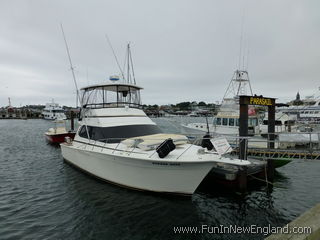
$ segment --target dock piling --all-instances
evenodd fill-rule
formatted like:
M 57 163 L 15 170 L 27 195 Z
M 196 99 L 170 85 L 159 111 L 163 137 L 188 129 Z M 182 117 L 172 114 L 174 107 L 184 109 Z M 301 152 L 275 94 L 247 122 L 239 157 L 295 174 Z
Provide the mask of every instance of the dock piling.
M 237 190 L 241 193 L 246 193 L 247 189 L 247 168 L 245 165 L 244 167 L 240 167 L 238 174 L 237 180 L 238 184 L 238 188 Z
M 267 179 L 269 182 L 273 182 L 274 178 L 274 174 L 275 170 L 274 161 L 272 159 L 268 159 L 267 162 Z
M 71 131 L 74 131 L 74 112 L 72 111 L 70 112 L 71 126 Z

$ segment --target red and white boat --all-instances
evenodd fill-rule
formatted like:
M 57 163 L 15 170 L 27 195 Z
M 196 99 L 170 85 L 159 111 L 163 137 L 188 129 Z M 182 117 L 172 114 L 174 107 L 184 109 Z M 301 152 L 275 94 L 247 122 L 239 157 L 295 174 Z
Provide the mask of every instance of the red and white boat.
M 57 144 L 65 142 L 65 137 L 70 137 L 68 138 L 74 139 L 76 132 L 72 130 L 68 131 L 65 126 L 61 126 L 61 124 L 63 124 L 65 125 L 65 121 L 61 120 L 56 120 L 58 121 L 54 121 L 56 125 L 54 128 L 49 128 L 47 132 L 45 132 L 45 135 L 48 142 L 53 144 Z

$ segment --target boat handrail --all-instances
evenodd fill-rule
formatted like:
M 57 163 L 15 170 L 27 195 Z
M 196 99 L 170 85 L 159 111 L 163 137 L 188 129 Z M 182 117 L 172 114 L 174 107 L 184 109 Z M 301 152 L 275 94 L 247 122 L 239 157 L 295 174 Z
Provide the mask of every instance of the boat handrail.
M 133 144 L 132 147 L 128 148 L 128 150 L 126 149 L 119 149 L 117 148 L 121 145 L 119 144 L 124 140 L 131 139 L 129 138 L 104 138 L 100 139 L 94 140 L 91 139 L 90 138 L 88 142 L 86 142 L 84 149 L 86 149 L 88 145 L 93 145 L 92 150 L 96 147 L 100 147 L 102 152 L 104 148 L 107 148 L 106 145 L 108 142 L 113 143 L 111 142 L 117 140 L 117 144 L 115 148 L 109 148 L 107 149 L 113 150 L 112 154 L 116 151 L 129 153 L 129 155 L 132 153 L 140 153 L 141 155 L 141 152 L 135 152 L 133 151 L 137 148 L 138 144 Z M 188 144 L 190 144 L 187 149 L 182 152 L 176 159 L 177 160 L 184 154 L 194 145 L 201 140 L 206 139 L 212 139 L 212 137 L 208 137 L 204 138 L 203 136 L 201 137 L 197 137 L 193 139 L 188 138 Z M 164 139 L 158 138 L 148 138 L 148 140 L 153 140 L 157 141 L 161 140 L 165 141 L 169 138 L 162 138 Z M 142 142 L 143 138 L 134 138 L 133 140 L 137 142 Z M 154 150 L 149 156 L 149 158 L 153 156 L 156 151 L 157 150 L 151 149 L 149 150 Z M 98 145 L 96 144 L 97 142 L 104 143 L 103 145 Z
M 139 141 L 142 142 L 143 138 L 133 138 L 137 142 L 126 149 L 119 149 L 120 144 L 122 140 L 131 139 L 129 138 L 105 138 L 103 139 L 93 140 L 89 140 L 85 145 L 84 149 L 86 149 L 88 145 L 94 145 L 93 148 L 97 147 L 102 149 L 101 150 L 102 153 L 103 149 L 108 149 L 112 150 L 112 153 L 117 152 L 115 151 L 128 153 L 129 156 L 131 153 L 148 154 L 150 159 L 156 152 L 156 147 L 150 149 L 150 152 L 146 153 L 134 151 L 137 149 Z M 246 141 L 248 145 L 248 143 L 264 143 L 268 144 L 273 143 L 279 146 L 280 142 L 279 138 L 271 139 L 268 138 L 264 139 L 257 138 L 250 136 L 251 137 L 237 136 L 227 136 L 229 141 L 231 140 L 230 144 L 234 147 L 236 146 L 234 150 L 237 151 L 237 147 L 241 141 Z M 309 149 L 305 149 L 312 152 L 315 150 L 313 144 L 318 143 L 314 138 L 316 134 L 318 139 L 320 139 L 320 132 L 294 132 L 292 133 L 284 133 L 287 134 L 292 134 L 298 136 L 295 134 L 303 135 L 307 136 L 306 142 L 308 141 L 310 145 Z M 212 137 L 204 138 L 201 136 L 195 136 L 193 139 L 190 135 L 188 137 L 187 143 L 190 144 L 180 155 L 175 158 L 176 161 L 183 155 L 194 145 L 200 145 L 202 139 L 212 139 Z M 148 138 L 148 140 L 164 141 L 168 138 Z M 108 142 L 111 143 L 115 141 L 117 140 L 115 147 L 107 147 Z M 281 140 L 281 143 L 292 143 L 292 140 Z M 219 136 L 213 136 L 213 138 L 226 137 L 226 136 L 221 135 Z M 279 133 L 267 133 L 270 135 L 275 135 Z M 103 143 L 103 145 L 97 145 L 97 142 Z M 308 138 L 309 134 L 309 140 Z
M 261 151 L 268 152 L 272 155 L 274 151 L 281 153 L 295 150 L 290 149 L 290 144 L 295 143 L 291 140 L 280 140 L 278 137 L 273 140 L 266 138 L 257 138 L 250 136 L 251 137 L 231 136 L 229 135 L 227 139 L 233 149 L 231 153 L 231 158 L 232 154 L 237 154 L 239 151 L 239 147 L 240 142 L 245 141 L 246 143 L 246 148 L 248 147 L 249 143 L 252 144 L 250 148 L 253 152 L 260 149 Z M 125 153 L 129 156 L 133 153 L 147 155 L 149 159 L 156 153 L 156 149 L 151 149 L 147 152 L 135 151 L 139 144 L 135 144 L 128 148 L 119 148 L 121 141 L 117 143 L 116 147 L 106 146 L 109 142 L 116 139 L 119 140 L 124 140 L 129 138 L 107 138 L 103 139 L 95 140 L 90 140 L 83 145 L 75 146 L 78 148 L 87 149 L 87 147 L 93 144 L 92 149 L 96 148 L 100 148 L 102 153 L 104 149 L 109 149 L 112 153 L 116 152 L 121 152 Z M 290 134 L 301 134 L 305 135 L 303 144 L 308 144 L 307 147 L 300 150 L 309 153 L 307 154 L 319 153 L 320 146 L 319 143 L 320 136 L 320 132 L 294 132 Z M 180 155 L 170 159 L 173 160 L 177 160 L 187 152 L 194 145 L 199 145 L 201 140 L 203 139 L 203 136 L 196 136 L 193 134 L 192 136 L 188 136 L 188 144 L 190 144 Z M 280 144 L 288 144 L 289 148 L 282 148 Z M 269 143 L 274 143 L 275 149 L 273 147 L 269 147 Z M 213 136 L 213 138 L 218 137 L 226 137 L 224 134 L 219 136 Z M 209 154 L 215 154 L 216 152 L 210 150 Z M 266 143 L 266 147 L 261 147 L 263 143 Z M 149 139 L 152 140 L 167 140 L 165 139 L 160 139 Z M 136 138 L 137 142 L 142 139 Z M 97 142 L 99 142 L 102 144 L 97 145 Z M 295 152 L 291 153 L 295 156 Z M 274 134 L 273 132 L 268 134 Z M 204 139 L 210 139 L 209 137 Z M 223 154 L 219 154 L 222 156 Z M 195 136 L 194 138 L 191 137 Z

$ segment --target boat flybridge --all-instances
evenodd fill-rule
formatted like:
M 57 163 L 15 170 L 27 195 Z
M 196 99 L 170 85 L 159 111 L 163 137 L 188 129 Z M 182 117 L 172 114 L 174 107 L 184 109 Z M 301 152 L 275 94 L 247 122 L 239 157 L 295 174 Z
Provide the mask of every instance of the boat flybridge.
M 52 100 L 52 103 L 47 103 L 45 108 L 44 108 L 42 113 L 44 117 L 44 119 L 49 120 L 66 120 L 67 118 L 64 112 L 64 110 L 58 103 L 54 103 Z
M 192 123 L 184 124 L 183 126 L 190 129 L 195 129 L 201 131 L 207 131 L 222 135 L 228 136 L 232 136 L 239 135 L 239 120 L 240 116 L 239 101 L 239 95 L 253 95 L 249 78 L 248 72 L 244 70 L 236 70 L 234 73 L 232 78 L 224 95 L 219 111 L 215 117 L 213 118 L 213 122 L 209 124 L 203 123 Z M 253 136 L 260 133 L 259 122 L 258 115 L 256 114 L 255 109 L 251 107 L 248 111 L 248 135 Z
M 104 84 L 90 86 L 82 88 L 81 105 L 81 110 L 78 129 L 74 139 L 61 144 L 62 155 L 65 160 L 75 166 L 101 179 L 126 187 L 141 190 L 179 194 L 193 194 L 196 189 L 215 164 L 222 163 L 238 166 L 250 165 L 250 161 L 229 158 L 213 149 L 210 139 L 202 139 L 202 146 L 206 146 L 206 148 L 189 143 L 187 137 L 183 135 L 169 134 L 162 133 L 159 127 L 143 112 L 139 93 L 142 88 L 134 84 L 112 82 Z

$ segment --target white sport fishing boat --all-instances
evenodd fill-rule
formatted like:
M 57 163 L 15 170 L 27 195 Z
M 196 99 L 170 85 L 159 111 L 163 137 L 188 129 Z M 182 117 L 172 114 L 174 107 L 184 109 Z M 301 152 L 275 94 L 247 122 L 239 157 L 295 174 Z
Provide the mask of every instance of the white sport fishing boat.
M 74 140 L 69 139 L 66 143 L 61 144 L 62 155 L 66 162 L 70 163 L 78 168 L 99 178 L 125 187 L 141 190 L 179 194 L 192 194 L 216 163 L 244 166 L 250 165 L 250 161 L 229 158 L 213 150 L 211 139 L 202 139 L 202 146 L 190 144 L 187 137 L 183 135 L 169 134 L 162 133 L 158 126 L 143 112 L 140 97 L 141 88 L 135 84 L 134 73 L 130 74 L 130 62 L 132 67 L 132 61 L 129 44 L 127 57 L 127 79 L 121 70 L 123 83 L 119 83 L 119 77 L 115 76 L 110 77 L 111 83 L 95 85 L 82 88 L 81 107 L 79 126 Z
M 248 74 L 248 72 L 244 70 L 236 70 L 232 78 L 226 91 L 220 108 L 218 113 L 214 118 L 212 123 L 193 123 L 183 124 L 184 127 L 191 129 L 199 130 L 205 132 L 212 132 L 221 135 L 226 135 L 237 136 L 239 133 L 239 119 L 240 115 L 239 104 L 239 96 L 248 94 L 253 95 L 252 92 Z M 248 129 L 248 134 L 251 135 L 259 134 L 260 132 L 258 117 L 256 113 L 254 108 L 249 108 Z
M 140 92 L 142 88 L 133 84 L 112 82 L 113 83 L 90 86 L 82 88 L 81 120 L 79 122 L 79 128 L 73 141 L 61 144 L 62 155 L 65 160 L 75 166 L 101 179 L 130 188 L 150 191 L 183 194 L 192 194 L 216 163 L 225 163 L 240 166 L 250 165 L 250 161 L 227 158 L 212 150 L 205 149 L 200 146 L 190 144 L 185 136 L 172 134 L 163 134 L 156 124 L 143 112 L 140 100 Z

